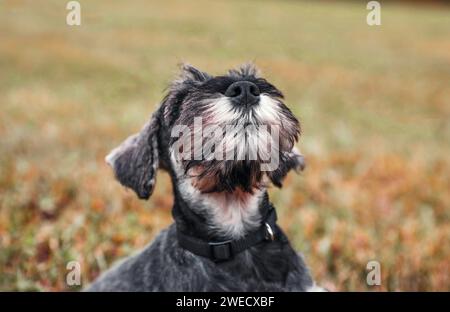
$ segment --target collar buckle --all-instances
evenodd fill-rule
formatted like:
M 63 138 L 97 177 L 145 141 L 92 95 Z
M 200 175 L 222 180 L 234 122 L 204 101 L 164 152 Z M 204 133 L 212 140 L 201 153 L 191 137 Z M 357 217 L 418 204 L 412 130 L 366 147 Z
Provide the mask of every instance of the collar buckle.
M 269 223 L 266 222 L 265 224 L 266 230 L 266 240 L 273 241 L 275 240 L 275 236 L 272 228 L 269 224 Z
M 233 251 L 232 247 L 231 240 L 227 240 L 229 241 L 219 242 L 209 242 L 208 244 L 210 248 L 211 259 L 215 262 L 220 262 L 229 260 L 233 258 Z

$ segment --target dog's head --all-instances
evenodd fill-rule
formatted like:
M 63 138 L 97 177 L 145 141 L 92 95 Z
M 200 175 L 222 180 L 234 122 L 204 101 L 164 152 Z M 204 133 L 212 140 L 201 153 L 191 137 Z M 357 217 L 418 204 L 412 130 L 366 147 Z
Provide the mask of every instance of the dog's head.
M 256 68 L 252 65 L 244 65 L 238 70 L 230 70 L 227 75 L 213 76 L 188 65 L 183 65 L 181 76 L 172 83 L 165 98 L 157 111 L 139 133 L 130 137 L 107 156 L 106 160 L 114 169 L 117 179 L 124 185 L 133 189 L 139 197 L 147 199 L 152 193 L 158 168 L 168 169 L 179 178 L 189 178 L 193 187 L 203 193 L 218 192 L 251 192 L 271 182 L 280 188 L 283 179 L 291 169 L 303 169 L 304 165 L 303 157 L 297 152 L 294 146 L 300 133 L 299 122 L 283 102 L 283 95 L 276 87 L 258 75 Z

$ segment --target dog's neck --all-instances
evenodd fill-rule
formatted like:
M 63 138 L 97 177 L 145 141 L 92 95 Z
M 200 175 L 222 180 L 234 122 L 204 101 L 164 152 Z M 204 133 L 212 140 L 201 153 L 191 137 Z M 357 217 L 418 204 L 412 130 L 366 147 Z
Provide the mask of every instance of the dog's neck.
M 212 240 L 222 240 L 237 239 L 254 230 L 258 229 L 261 225 L 261 219 L 268 211 L 270 204 L 266 190 L 262 189 L 256 190 L 252 193 L 245 192 L 238 190 L 230 192 L 202 193 L 192 186 L 188 178 L 174 183 L 175 202 L 173 210 L 173 214 L 178 229 L 186 233 L 203 239 Z

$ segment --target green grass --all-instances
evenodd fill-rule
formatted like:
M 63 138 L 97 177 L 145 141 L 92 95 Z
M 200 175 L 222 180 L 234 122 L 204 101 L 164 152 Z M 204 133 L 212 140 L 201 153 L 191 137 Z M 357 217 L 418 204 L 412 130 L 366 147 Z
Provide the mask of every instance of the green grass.
M 365 4 L 356 2 L 242 1 L 82 1 L 82 26 L 70 27 L 65 24 L 65 1 L 0 1 L 0 290 L 78 290 L 65 285 L 66 263 L 74 259 L 82 264 L 83 283 L 87 283 L 114 261 L 145 245 L 157 233 L 171 222 L 168 176 L 161 174 L 153 197 L 147 202 L 140 202 L 116 183 L 102 157 L 128 135 L 139 129 L 162 98 L 164 89 L 177 72 L 177 64 L 186 61 L 215 75 L 250 60 L 259 66 L 266 77 L 285 93 L 288 104 L 301 120 L 304 132 L 299 144 L 308 161 L 308 169 L 300 176 L 290 175 L 283 190 L 271 189 L 272 199 L 280 211 L 280 222 L 295 246 L 303 252 L 318 283 L 335 290 L 450 290 L 449 206 L 450 172 L 450 30 L 449 7 L 382 4 L 382 27 L 367 27 Z M 383 277 L 381 287 L 368 287 L 365 282 L 365 264 L 372 259 L 380 261 Z

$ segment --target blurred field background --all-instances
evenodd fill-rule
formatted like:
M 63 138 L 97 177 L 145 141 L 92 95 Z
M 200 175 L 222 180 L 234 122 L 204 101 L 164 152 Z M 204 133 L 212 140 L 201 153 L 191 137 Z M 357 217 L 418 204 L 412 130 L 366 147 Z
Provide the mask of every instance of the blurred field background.
M 130 134 L 139 130 L 163 96 L 163 90 L 177 72 L 177 64 L 185 60 L 215 75 L 249 60 L 257 64 L 267 78 L 284 91 L 288 104 L 302 121 L 304 132 L 299 144 L 309 166 L 301 175 L 290 174 L 282 190 L 271 189 L 272 200 L 278 208 L 281 224 L 297 249 L 302 250 L 317 282 L 331 290 L 383 291 L 404 290 L 450 290 L 450 6 L 382 3 L 382 26 L 367 27 L 365 2 L 231 1 L 82 1 L 82 26 L 66 26 L 66 1 L 17 1 L 0 1 L 0 290 L 79 290 L 65 284 L 66 263 L 73 260 L 81 263 L 84 286 L 114 261 L 144 246 L 162 229 L 171 223 L 171 188 L 164 173 L 159 174 L 156 192 L 148 202 L 140 201 L 118 184 L 103 159 L 106 153 Z M 382 286 L 366 286 L 366 265 L 372 259 L 381 263 Z

